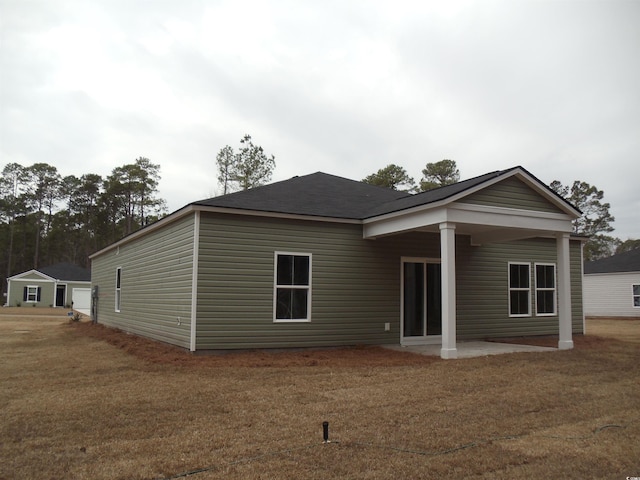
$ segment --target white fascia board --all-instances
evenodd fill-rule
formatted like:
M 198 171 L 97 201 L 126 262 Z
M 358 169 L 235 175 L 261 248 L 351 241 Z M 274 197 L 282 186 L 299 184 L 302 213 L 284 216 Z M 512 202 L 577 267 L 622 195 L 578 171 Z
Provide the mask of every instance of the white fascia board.
M 549 231 L 569 234 L 572 230 L 572 219 L 569 215 L 528 210 L 476 205 L 459 203 L 448 207 L 448 221 L 470 225 L 478 225 L 505 228 L 517 228 L 531 230 Z
M 439 224 L 447 221 L 447 208 L 438 208 L 438 209 L 410 211 L 402 215 L 386 216 L 380 220 L 370 219 L 366 220 L 363 225 L 363 238 L 375 238 L 381 236 L 400 233 Z
M 57 280 L 37 270 L 33 269 L 26 272 L 21 273 L 7 278 L 7 280 L 18 281 L 18 280 L 23 281 L 38 281 L 33 279 L 28 279 L 22 278 L 29 275 L 34 274 L 39 275 L 43 281 L 51 281 L 53 282 Z
M 430 209 L 415 210 L 375 219 L 368 219 L 363 224 L 363 238 L 372 238 L 414 230 L 436 225 L 445 222 L 451 222 L 456 224 L 497 228 L 520 229 L 524 231 L 531 231 L 568 233 L 572 231 L 571 216 L 566 214 L 551 213 L 501 207 L 484 206 L 472 204 L 459 203 Z
M 627 272 L 613 272 L 591 273 L 585 273 L 583 274 L 586 278 L 587 277 L 606 276 L 640 276 L 640 275 L 640 271 L 631 271 Z M 640 282 L 640 277 L 638 277 L 638 278 Z
M 238 215 L 284 219 L 302 220 L 334 223 L 351 224 L 360 224 L 363 222 L 358 219 L 354 219 L 334 217 L 316 216 L 311 215 L 291 214 L 263 211 L 249 210 L 219 207 L 199 206 L 195 206 L 198 210 L 203 212 L 218 213 Z

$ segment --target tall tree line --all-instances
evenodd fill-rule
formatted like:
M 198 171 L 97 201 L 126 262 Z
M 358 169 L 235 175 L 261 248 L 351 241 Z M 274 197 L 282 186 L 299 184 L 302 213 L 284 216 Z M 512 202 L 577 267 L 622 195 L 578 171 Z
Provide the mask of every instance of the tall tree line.
M 158 184 L 160 177 L 160 166 L 152 163 L 148 158 L 140 157 L 132 163 L 115 168 L 106 178 L 94 173 L 83 174 L 79 177 L 73 175 L 62 177 L 55 166 L 40 162 L 29 166 L 12 163 L 5 165 L 0 177 L 0 275 L 2 292 L 6 292 L 6 278 L 17 273 L 61 262 L 68 262 L 89 268 L 89 255 L 157 219 L 166 213 L 165 201 L 158 197 Z

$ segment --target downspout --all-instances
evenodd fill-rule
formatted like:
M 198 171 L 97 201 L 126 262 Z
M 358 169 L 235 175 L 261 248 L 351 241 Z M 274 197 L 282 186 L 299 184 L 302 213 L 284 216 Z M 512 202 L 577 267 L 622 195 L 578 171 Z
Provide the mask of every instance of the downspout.
M 190 351 L 196 351 L 196 331 L 197 309 L 198 276 L 199 262 L 199 243 L 200 221 L 200 211 L 196 210 L 194 214 L 194 221 L 192 265 L 192 280 L 191 303 L 190 341 Z
M 586 315 L 584 305 L 584 250 L 585 242 L 581 240 L 580 243 L 580 256 L 581 278 L 581 296 L 582 316 L 583 330 L 582 334 L 585 335 L 587 334 L 586 327 Z

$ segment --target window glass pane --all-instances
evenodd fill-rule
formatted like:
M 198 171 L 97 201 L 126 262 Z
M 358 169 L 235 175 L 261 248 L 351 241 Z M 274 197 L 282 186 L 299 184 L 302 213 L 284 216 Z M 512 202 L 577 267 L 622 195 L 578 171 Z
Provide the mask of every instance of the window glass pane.
M 277 260 L 277 285 L 293 285 L 293 267 L 294 269 L 293 256 L 291 255 L 278 255 Z
M 294 256 L 293 282 L 294 285 L 309 285 L 309 257 L 305 256 Z
M 278 255 L 277 262 L 277 285 L 309 285 L 309 257 L 305 256 L 283 255 Z
M 442 335 L 442 329 L 441 274 L 441 264 L 427 264 L 427 335 Z
M 292 289 L 281 289 L 277 289 L 276 300 L 277 301 L 276 308 L 276 319 L 288 319 L 292 318 L 291 303 L 292 293 Z
M 425 334 L 424 327 L 424 263 L 412 263 L 406 262 L 404 266 L 404 329 L 403 333 L 405 337 L 414 336 L 422 336 Z
M 536 284 L 537 288 L 555 288 L 555 267 L 552 265 L 536 265 Z
M 529 265 L 523 264 L 510 264 L 510 288 L 529 288 Z
M 634 296 L 634 307 L 640 307 L 640 296 Z
M 510 291 L 510 313 L 513 315 L 525 315 L 529 314 L 529 291 Z
M 633 295 L 640 295 L 640 284 L 636 284 L 634 285 L 633 286 Z
M 307 301 L 308 289 L 297 289 L 292 291 L 292 308 L 291 306 L 292 314 L 292 319 L 307 319 Z
M 536 293 L 537 309 L 537 314 L 551 314 L 555 313 L 554 302 L 554 297 L 555 291 L 539 291 Z
M 277 298 L 276 311 L 276 319 L 307 319 L 307 301 L 308 289 L 292 289 L 278 288 L 276 294 Z

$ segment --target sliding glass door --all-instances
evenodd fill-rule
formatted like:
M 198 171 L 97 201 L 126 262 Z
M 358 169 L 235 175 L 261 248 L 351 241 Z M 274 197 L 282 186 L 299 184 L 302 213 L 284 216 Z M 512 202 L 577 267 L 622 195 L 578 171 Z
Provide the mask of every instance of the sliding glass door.
M 408 344 L 428 343 L 432 341 L 436 341 L 436 337 L 441 335 L 441 266 L 439 260 L 432 260 L 411 258 L 402 260 L 402 316 L 401 343 Z

